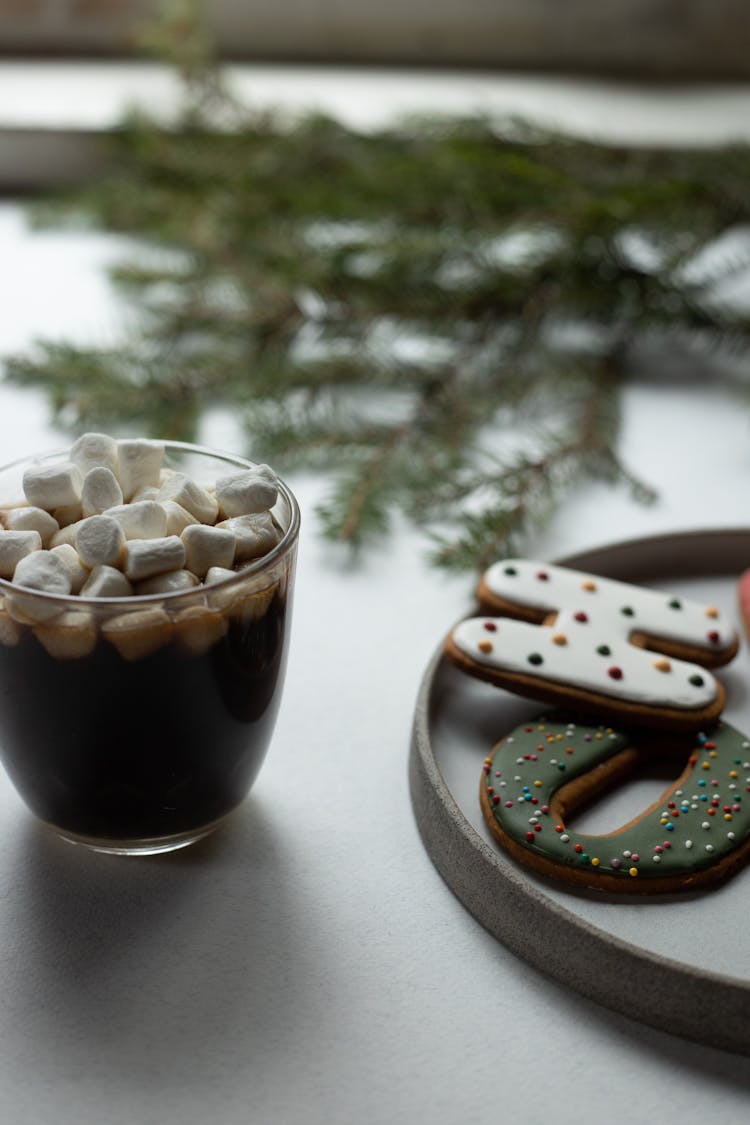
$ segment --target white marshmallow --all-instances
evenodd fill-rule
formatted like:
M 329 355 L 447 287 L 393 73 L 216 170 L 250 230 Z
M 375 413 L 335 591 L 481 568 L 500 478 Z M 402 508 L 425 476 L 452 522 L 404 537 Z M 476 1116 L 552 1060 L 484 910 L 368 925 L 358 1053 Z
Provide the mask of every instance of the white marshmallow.
M 167 516 L 161 504 L 151 500 L 144 500 L 120 505 L 107 509 L 104 514 L 116 520 L 120 525 L 127 539 L 148 539 L 164 537 L 167 533 Z
M 104 466 L 95 466 L 88 471 L 83 480 L 81 501 L 82 515 L 86 517 L 103 514 L 107 509 L 122 504 L 123 500 L 123 495 L 118 479 L 110 469 Z
M 204 579 L 204 585 L 212 585 L 224 581 L 229 578 L 236 577 L 237 572 L 232 569 L 222 567 L 215 566 L 208 569 Z
M 218 505 L 216 499 L 203 487 L 183 473 L 175 472 L 164 481 L 160 488 L 159 497 L 161 501 L 173 500 L 180 505 L 196 518 L 200 523 L 213 524 L 218 514 Z
M 105 434 L 90 432 L 82 435 L 75 441 L 70 451 L 70 459 L 79 469 L 84 477 L 90 469 L 96 467 L 105 467 L 116 475 L 118 468 L 118 447 L 115 439 Z
M 194 655 L 198 655 L 209 650 L 227 631 L 227 620 L 221 613 L 204 606 L 190 606 L 177 613 L 174 619 L 174 637 L 181 648 Z
M 75 544 L 77 551 L 85 565 L 91 568 L 102 565 L 117 566 L 122 559 L 125 542 L 125 535 L 119 523 L 108 515 L 95 515 L 81 521 L 78 527 Z
M 223 517 L 233 517 L 267 511 L 275 504 L 278 493 L 277 479 L 267 465 L 219 478 L 216 482 L 216 497 Z
M 9 531 L 37 531 L 41 538 L 42 546 L 47 546 L 52 535 L 59 530 L 59 525 L 56 519 L 49 513 L 38 507 L 24 506 L 7 510 L 5 514 L 5 525 Z
M 235 564 L 253 560 L 267 554 L 282 539 L 282 534 L 274 523 L 269 512 L 230 518 L 217 524 L 217 528 L 230 530 L 236 538 Z
M 84 521 L 80 520 L 76 522 L 66 525 L 53 534 L 49 542 L 49 547 L 53 549 L 58 546 L 65 544 L 75 545 L 75 543 L 78 527 Z
M 265 616 L 277 590 L 277 586 L 273 585 L 263 590 L 257 590 L 254 581 L 244 582 L 239 577 L 237 583 L 224 590 L 220 587 L 214 590 L 210 590 L 209 600 L 211 604 L 223 607 L 230 615 L 240 617 L 245 621 L 258 620 Z M 241 576 L 241 571 L 237 573 Z
M 63 506 L 53 509 L 52 514 L 58 523 L 59 527 L 63 528 L 81 520 L 82 516 L 82 507 L 80 501 L 73 504 Z
M 34 552 L 40 551 L 42 547 L 42 538 L 37 530 L 0 530 L 0 577 L 7 579 L 12 579 L 17 566 L 22 559 Z
M 80 591 L 80 596 L 86 598 L 118 598 L 130 596 L 133 592 L 131 584 L 121 571 L 111 566 L 102 565 L 93 568 L 89 576 Z
M 165 500 L 161 503 L 167 517 L 166 530 L 166 535 L 181 535 L 182 531 L 188 526 L 198 524 L 199 521 L 178 503 L 171 500 Z
M 105 622 L 102 627 L 102 635 L 114 645 L 125 660 L 134 661 L 144 658 L 162 647 L 170 641 L 172 634 L 171 622 L 165 611 L 160 608 L 149 608 L 121 614 Z
M 171 536 L 161 538 L 128 540 L 125 545 L 124 571 L 129 579 L 136 582 L 154 575 L 184 568 L 186 559 L 185 546 L 179 537 Z
M 53 621 L 38 625 L 33 629 L 36 636 L 51 656 L 60 659 L 80 659 L 92 653 L 97 643 L 96 625 L 92 614 L 76 609 L 62 614 Z
M 164 451 L 162 443 L 144 439 L 131 439 L 118 441 L 118 475 L 125 500 L 130 500 L 139 489 L 149 486 L 158 486 Z
M 135 591 L 137 595 L 147 595 L 179 592 L 193 588 L 199 584 L 199 579 L 192 571 L 185 569 L 180 569 L 153 576 L 137 583 Z
M 157 486 L 150 485 L 139 488 L 134 494 L 131 502 L 135 502 L 147 500 L 157 500 L 159 489 Z
M 13 578 L 14 584 L 24 588 L 58 596 L 68 596 L 71 591 L 71 579 L 64 562 L 50 551 L 38 549 L 20 560 L 15 570 Z M 35 621 L 42 622 L 57 616 L 64 611 L 65 605 L 42 598 L 15 593 L 6 595 L 6 606 L 16 620 Z
M 66 506 L 79 504 L 83 478 L 78 468 L 71 462 L 62 462 L 52 465 L 35 464 L 28 467 L 23 474 L 23 485 L 24 493 L 29 504 L 50 511 Z
M 180 536 L 185 546 L 187 568 L 200 577 L 204 576 L 211 567 L 231 568 L 234 560 L 235 548 L 235 537 L 232 531 L 202 524 L 195 524 L 186 527 Z
M 9 614 L 6 607 L 5 599 L 0 598 L 0 643 L 8 647 L 12 647 L 18 644 L 23 633 L 23 629 Z
M 71 580 L 71 593 L 78 594 L 89 576 L 89 570 L 83 563 L 75 548 L 70 544 L 66 543 L 51 548 L 51 553 L 58 556 L 67 567 Z

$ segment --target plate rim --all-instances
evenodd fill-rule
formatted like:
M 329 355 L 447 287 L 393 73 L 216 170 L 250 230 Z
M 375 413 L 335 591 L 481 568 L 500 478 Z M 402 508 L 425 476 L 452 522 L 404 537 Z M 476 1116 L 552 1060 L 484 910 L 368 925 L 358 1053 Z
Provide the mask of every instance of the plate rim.
M 409 785 L 412 808 L 423 845 L 445 883 L 477 921 L 513 953 L 562 984 L 612 1010 L 655 1028 L 707 1045 L 750 1056 L 750 980 L 692 966 L 644 948 L 609 933 L 550 898 L 527 879 L 524 870 L 482 838 L 464 814 L 441 773 L 432 744 L 430 730 L 437 674 L 445 662 L 441 645 L 435 650 L 422 678 L 415 705 L 409 757 Z M 730 574 L 744 569 L 740 557 L 750 566 L 750 527 L 677 531 L 629 538 L 569 553 L 552 560 L 558 564 L 597 573 L 597 567 L 624 558 L 628 572 L 642 570 L 645 579 L 654 555 L 673 551 L 672 569 L 655 567 L 672 577 L 717 574 L 723 569 L 714 563 L 717 555 Z

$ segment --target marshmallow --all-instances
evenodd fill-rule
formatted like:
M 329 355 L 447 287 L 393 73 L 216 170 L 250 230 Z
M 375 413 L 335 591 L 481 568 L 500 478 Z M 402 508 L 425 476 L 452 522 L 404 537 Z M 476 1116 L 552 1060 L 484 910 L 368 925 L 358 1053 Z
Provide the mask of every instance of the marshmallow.
M 162 483 L 158 496 L 161 501 L 172 500 L 180 505 L 196 518 L 200 523 L 213 524 L 218 514 L 218 505 L 216 499 L 203 487 L 183 473 L 175 472 Z
M 144 595 L 174 593 L 193 588 L 199 584 L 199 579 L 191 570 L 180 569 L 153 576 L 137 583 L 135 591 L 137 595 Z
M 268 466 L 263 466 L 219 478 L 216 482 L 216 498 L 223 517 L 233 517 L 267 511 L 275 504 L 278 493 L 277 479 Z
M 20 561 L 31 553 L 40 551 L 42 547 L 42 538 L 37 530 L 0 530 L 0 577 L 11 580 Z
M 181 535 L 181 539 L 185 546 L 187 568 L 200 577 L 204 576 L 211 567 L 231 568 L 235 552 L 235 537 L 232 531 L 202 524 L 186 526 Z
M 55 508 L 52 513 L 60 528 L 63 528 L 81 520 L 82 516 L 82 509 L 80 501 L 76 503 Z
M 28 467 L 23 474 L 23 485 L 24 493 L 29 504 L 50 511 L 70 505 L 79 504 L 83 479 L 78 467 L 71 462 L 62 462 L 52 465 L 35 464 Z
M 136 582 L 154 575 L 184 568 L 186 559 L 185 546 L 179 537 L 171 536 L 161 538 L 128 540 L 125 545 L 124 571 L 129 579 Z
M 230 518 L 217 524 L 217 528 L 230 530 L 236 538 L 235 563 L 247 562 L 258 558 L 268 553 L 282 539 L 282 534 L 276 526 L 269 512 L 254 514 Z
M 70 594 L 72 585 L 69 573 L 63 561 L 49 550 L 37 550 L 21 559 L 16 567 L 13 577 L 13 583 L 21 587 L 58 596 L 66 596 Z M 16 620 L 44 622 L 63 612 L 65 608 L 60 603 L 41 598 L 14 593 L 6 595 L 6 603 L 8 610 Z
M 80 591 L 80 596 L 86 598 L 118 598 L 130 596 L 133 592 L 133 588 L 124 574 L 117 569 L 107 565 L 95 566 Z
M 166 530 L 166 535 L 181 535 L 182 531 L 188 526 L 198 524 L 198 520 L 179 504 L 171 500 L 165 500 L 161 503 L 167 517 Z
M 186 607 L 175 615 L 173 626 L 175 640 L 186 651 L 193 655 L 200 655 L 212 647 L 227 631 L 227 620 L 221 613 L 203 606 Z
M 76 549 L 84 564 L 91 568 L 102 565 L 116 566 L 122 559 L 125 542 L 125 535 L 119 523 L 108 515 L 94 515 L 82 521 L 78 526 L 76 537 Z
M 139 488 L 133 495 L 131 502 L 136 502 L 146 500 L 156 500 L 160 489 L 156 486 L 150 485 Z
M 212 585 L 227 580 L 225 579 L 236 577 L 237 572 L 232 569 L 228 569 L 223 567 L 213 566 L 207 572 L 204 578 L 204 585 Z
M 51 554 L 56 555 L 61 559 L 67 568 L 71 579 L 71 593 L 78 594 L 89 576 L 89 569 L 83 563 L 76 549 L 70 544 L 66 543 L 51 548 Z
M 5 524 L 9 531 L 35 531 L 39 533 L 43 546 L 47 546 L 52 535 L 59 530 L 59 525 L 56 519 L 49 513 L 38 507 L 24 506 L 8 510 L 5 514 Z
M 84 434 L 78 438 L 71 448 L 70 453 L 70 460 L 77 466 L 84 477 L 93 467 L 105 467 L 116 475 L 118 468 L 118 448 L 116 440 L 108 435 L 92 432 Z
M 86 517 L 103 514 L 107 509 L 122 504 L 123 500 L 123 495 L 118 479 L 110 469 L 104 466 L 95 466 L 88 471 L 83 480 L 81 501 L 82 515 Z
M 122 657 L 128 661 L 136 661 L 153 653 L 170 641 L 172 633 L 172 626 L 169 618 L 164 609 L 154 608 L 124 613 L 108 620 L 102 626 L 102 635 L 114 645 Z
M 80 520 L 61 528 L 53 534 L 49 542 L 49 547 L 53 549 L 58 546 L 66 544 L 75 545 L 76 537 L 79 525 L 84 521 Z
M 95 621 L 92 614 L 76 609 L 62 614 L 53 621 L 37 625 L 34 630 L 35 635 L 51 656 L 60 659 L 79 659 L 92 653 L 97 644 L 97 633 Z
M 161 443 L 144 439 L 133 439 L 118 441 L 119 478 L 125 500 L 130 500 L 139 489 L 149 486 L 158 486 L 160 482 L 160 470 L 162 465 L 164 450 Z
M 104 514 L 113 518 L 119 523 L 127 539 L 148 539 L 164 537 L 167 533 L 167 516 L 161 504 L 150 499 L 116 506 L 106 510 Z
M 23 633 L 23 628 L 8 614 L 5 604 L 5 599 L 0 598 L 0 644 L 12 647 L 18 644 Z
M 225 593 L 219 587 L 211 596 L 211 602 L 223 600 L 230 615 L 241 617 L 246 622 L 259 620 L 265 616 L 279 586 L 273 585 L 260 591 L 254 588 L 253 583 L 239 581 L 236 586 L 232 586 Z

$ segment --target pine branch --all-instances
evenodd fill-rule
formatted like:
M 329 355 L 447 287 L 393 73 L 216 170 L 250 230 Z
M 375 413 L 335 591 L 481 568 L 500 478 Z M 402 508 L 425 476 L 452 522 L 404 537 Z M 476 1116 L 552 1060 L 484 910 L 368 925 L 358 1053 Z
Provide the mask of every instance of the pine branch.
M 750 314 L 730 293 L 748 269 L 748 248 L 735 234 L 750 218 L 750 149 L 736 144 L 706 151 L 607 146 L 554 135 L 524 123 L 428 116 L 397 121 L 363 134 L 321 114 L 294 118 L 240 108 L 228 92 L 192 0 L 173 0 L 162 23 L 147 32 L 147 47 L 176 66 L 186 87 L 182 111 L 170 126 L 133 114 L 112 139 L 114 174 L 34 209 L 38 223 L 81 223 L 127 236 L 132 249 L 112 272 L 113 283 L 133 308 L 136 327 L 119 348 L 84 348 L 68 340 L 46 340 L 6 362 L 5 378 L 46 390 L 57 420 L 71 429 L 127 427 L 184 439 L 195 437 L 204 409 L 225 404 L 245 428 L 249 455 L 286 467 L 313 466 L 331 476 L 330 496 L 320 511 L 321 529 L 336 541 L 359 546 L 386 532 L 394 512 L 403 512 L 435 540 L 434 560 L 452 568 L 475 568 L 518 546 L 586 477 L 594 476 L 647 502 L 653 493 L 618 456 L 620 391 L 633 372 L 633 348 L 641 341 L 711 356 L 713 374 L 744 386 L 750 349 Z

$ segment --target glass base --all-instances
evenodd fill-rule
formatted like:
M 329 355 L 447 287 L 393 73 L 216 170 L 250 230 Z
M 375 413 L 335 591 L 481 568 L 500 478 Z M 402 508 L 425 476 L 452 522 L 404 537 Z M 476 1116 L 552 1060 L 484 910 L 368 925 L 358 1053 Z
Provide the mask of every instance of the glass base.
M 101 853 L 118 855 L 137 856 L 155 855 L 174 851 L 190 846 L 215 831 L 228 818 L 224 816 L 211 823 L 189 831 L 168 836 L 119 840 L 115 839 L 92 837 L 77 834 L 50 824 L 49 826 L 53 832 L 68 843 Z

